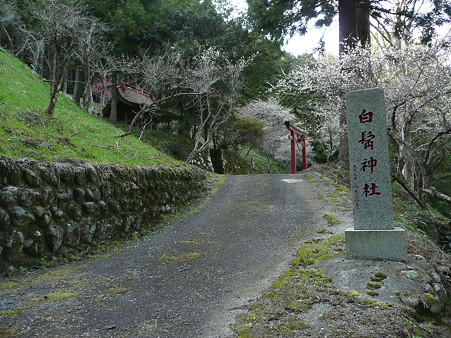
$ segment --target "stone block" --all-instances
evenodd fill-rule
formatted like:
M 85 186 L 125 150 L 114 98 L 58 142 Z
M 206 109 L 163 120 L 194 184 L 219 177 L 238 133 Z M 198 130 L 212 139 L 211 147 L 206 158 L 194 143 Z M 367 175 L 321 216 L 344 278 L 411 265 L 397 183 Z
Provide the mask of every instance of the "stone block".
M 64 167 L 60 169 L 59 174 L 60 180 L 66 183 L 70 184 L 74 184 L 74 175 L 72 169 L 67 167 L 65 169 Z
M 29 207 L 35 204 L 37 202 L 36 201 L 40 199 L 40 195 L 38 191 L 31 189 L 20 189 L 18 197 L 18 204 L 24 207 Z
M 15 259 L 22 254 L 23 247 L 24 243 L 24 238 L 23 233 L 17 230 L 14 230 L 10 231 L 6 239 L 5 247 L 4 248 L 5 252 L 4 252 L 7 260 L 13 260 Z
M 39 173 L 42 180 L 53 186 L 57 186 L 59 182 L 58 183 L 58 179 L 55 174 L 55 169 L 46 165 L 42 163 L 38 166 L 39 169 Z
M 35 223 L 35 218 L 33 214 L 24 209 L 20 207 L 16 206 L 16 207 L 11 208 L 10 212 L 11 218 L 11 222 L 14 226 L 21 227 L 26 227 L 30 225 Z
M 23 174 L 28 185 L 32 187 L 39 187 L 41 184 L 41 180 L 38 174 L 34 171 L 28 168 L 22 168 L 22 174 Z
M 95 202 L 84 202 L 83 204 L 82 202 L 83 210 L 84 212 L 88 214 L 96 214 L 98 211 L 98 207 Z
M 52 219 L 52 215 L 50 211 L 50 210 L 44 208 L 39 206 L 34 206 L 33 209 L 34 214 L 36 221 L 39 226 L 45 227 L 49 225 Z
M 9 186 L 4 188 L 0 191 L 0 204 L 4 206 L 12 206 L 17 205 L 17 200 L 19 192 L 18 188 L 13 186 Z
M 35 231 L 25 240 L 24 245 L 24 250 L 27 254 L 32 256 L 37 257 L 43 252 L 44 248 L 44 240 L 42 235 L 40 231 Z
M 46 241 L 48 246 L 53 253 L 57 252 L 60 247 L 61 247 L 63 239 L 63 231 L 59 226 L 55 225 L 51 225 L 46 229 L 45 238 Z
M 75 200 L 80 203 L 82 203 L 85 199 L 85 192 L 82 188 L 78 187 L 76 188 L 75 188 L 73 192 Z
M 406 261 L 407 244 L 405 231 L 404 229 L 395 227 L 394 229 L 386 230 L 356 230 L 353 228 L 349 228 L 345 231 L 346 247 L 346 259 L 361 259 L 365 260 L 380 259 L 398 261 Z
M 5 227 L 10 225 L 10 217 L 6 210 L 0 208 L 0 228 Z
M 83 186 L 86 184 L 87 179 L 85 175 L 85 171 L 84 168 L 78 167 L 74 167 L 73 169 L 74 181 L 76 185 Z

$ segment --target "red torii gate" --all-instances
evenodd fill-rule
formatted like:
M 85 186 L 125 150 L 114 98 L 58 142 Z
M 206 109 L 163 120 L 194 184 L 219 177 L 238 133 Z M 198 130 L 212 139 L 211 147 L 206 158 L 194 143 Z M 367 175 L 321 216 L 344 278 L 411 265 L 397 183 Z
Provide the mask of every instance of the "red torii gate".
M 296 165 L 296 143 L 302 143 L 302 151 L 303 169 L 308 169 L 307 162 L 306 139 L 308 135 L 307 133 L 303 132 L 296 128 L 290 125 L 290 121 L 285 121 L 286 128 L 290 131 L 290 135 L 288 137 L 291 141 L 291 164 L 292 174 L 295 174 L 297 172 Z

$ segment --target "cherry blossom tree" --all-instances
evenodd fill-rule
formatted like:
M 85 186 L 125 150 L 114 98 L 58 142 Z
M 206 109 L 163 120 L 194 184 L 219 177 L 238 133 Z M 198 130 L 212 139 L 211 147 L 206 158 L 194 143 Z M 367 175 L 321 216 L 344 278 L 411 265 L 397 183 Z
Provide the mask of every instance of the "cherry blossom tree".
M 358 48 L 338 58 L 328 56 L 321 58 L 315 66 L 311 64 L 298 66 L 284 79 L 279 82 L 277 89 L 281 96 L 295 92 L 309 94 L 308 104 L 314 114 L 321 123 L 317 127 L 318 136 L 324 143 L 332 140 L 333 146 L 337 147 L 340 134 L 344 133 L 345 126 L 340 123 L 340 114 L 345 104 L 345 95 L 348 91 L 376 87 L 385 88 L 388 131 L 392 146 L 392 175 L 423 207 L 431 195 L 450 201 L 449 197 L 441 195 L 433 188 L 436 183 L 434 176 L 438 167 L 449 154 L 449 136 L 451 132 L 449 107 L 451 106 L 451 77 L 449 37 L 430 45 L 407 45 L 372 51 Z
M 244 118 L 262 121 L 264 124 L 264 129 L 266 132 L 264 139 L 260 146 L 265 153 L 281 162 L 287 163 L 290 159 L 290 142 L 288 138 L 289 133 L 286 128 L 284 122 L 289 121 L 294 122 L 296 119 L 289 109 L 283 107 L 273 98 L 271 98 L 266 101 L 260 100 L 251 102 L 245 106 L 238 109 L 239 113 L 239 117 Z
M 243 58 L 233 62 L 227 58 L 226 53 L 214 47 L 199 46 L 196 55 L 188 60 L 177 48 L 160 56 L 146 58 L 142 71 L 144 75 L 144 85 L 157 98 L 155 105 L 171 102 L 175 102 L 172 109 L 182 114 L 191 113 L 190 117 L 194 122 L 191 126 L 190 133 L 194 142 L 193 148 L 186 160 L 189 163 L 209 146 L 213 136 L 218 130 L 231 116 L 238 103 L 243 86 L 243 70 L 252 62 L 252 58 Z
M 199 121 L 194 139 L 195 143 L 194 148 L 188 157 L 186 162 L 191 162 L 195 156 L 204 150 L 209 144 L 214 134 L 218 129 L 222 125 L 230 118 L 233 111 L 237 106 L 242 89 L 243 71 L 252 60 L 241 59 L 236 62 L 232 62 L 222 55 L 220 51 L 214 48 L 209 48 L 205 50 L 194 59 L 192 65 L 188 68 L 185 76 L 186 86 L 189 90 L 195 93 L 193 102 L 196 106 Z

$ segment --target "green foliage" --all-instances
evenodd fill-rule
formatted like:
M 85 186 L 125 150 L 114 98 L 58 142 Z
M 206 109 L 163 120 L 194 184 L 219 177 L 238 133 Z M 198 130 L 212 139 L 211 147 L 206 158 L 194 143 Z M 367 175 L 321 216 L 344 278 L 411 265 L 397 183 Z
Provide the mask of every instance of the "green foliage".
M 376 290 L 374 289 L 379 289 L 383 286 L 382 285 L 378 283 L 374 283 L 370 282 L 368 283 L 367 283 L 366 287 L 369 289 Z
M 333 1 L 307 0 L 298 0 L 284 1 L 280 0 L 272 1 L 248 0 L 250 17 L 256 28 L 272 35 L 275 39 L 282 40 L 286 34 L 298 32 L 303 35 L 307 32 L 307 24 L 309 20 L 315 19 L 315 27 L 328 26 L 331 24 L 334 17 L 337 13 L 337 6 Z
M 171 262 L 176 262 L 181 263 L 185 262 L 202 258 L 204 256 L 203 254 L 195 253 L 188 253 L 186 254 L 182 254 L 179 256 L 173 256 L 163 255 L 160 259 L 164 261 Z
M 331 215 L 324 214 L 323 217 L 327 222 L 330 226 L 339 225 L 337 224 L 342 224 L 343 222 L 337 219 L 335 216 Z
M 162 53 L 168 46 L 179 45 L 186 53 L 190 50 L 194 52 L 196 43 L 208 45 L 215 45 L 214 40 L 225 32 L 225 21 L 217 12 L 211 1 L 187 0 L 143 1 L 137 0 L 119 1 L 117 7 L 111 0 L 99 0 L 89 3 L 94 10 L 94 14 L 112 27 L 110 35 L 111 40 L 115 42 L 117 55 L 125 54 L 131 56 L 138 56 L 141 49 L 147 49 L 153 56 Z
M 199 44 L 216 45 L 213 41 L 225 32 L 225 21 L 216 10 L 211 1 L 187 0 L 167 0 L 161 3 L 155 14 L 155 19 L 160 26 L 160 31 L 166 41 L 184 46 L 185 50 L 190 48 L 196 40 Z
M 31 158 L 39 160 L 52 160 L 58 158 L 69 158 L 94 162 L 100 162 L 149 165 L 160 164 L 174 165 L 178 162 L 151 147 L 140 142 L 136 137 L 130 136 L 120 138 L 116 136 L 123 134 L 122 130 L 105 121 L 83 112 L 68 97 L 62 96 L 58 102 L 54 117 L 48 117 L 44 113 L 48 103 L 49 86 L 42 81 L 25 65 L 6 52 L 0 50 L 0 125 L 0 151 L 3 157 Z
M 290 71 L 295 60 L 292 56 L 281 51 L 279 46 L 275 43 L 270 41 L 265 37 L 255 32 L 246 32 L 243 40 L 238 40 L 233 49 L 233 53 L 237 55 L 248 55 L 254 57 L 254 62 L 244 71 L 245 83 L 244 97 L 248 100 L 258 97 L 265 97 L 267 96 L 272 84 L 276 83 L 282 76 Z
M 151 17 L 139 0 L 121 1 L 97 0 L 89 3 L 94 15 L 110 26 L 111 30 L 108 37 L 116 46 L 115 48 L 117 55 L 137 55 L 140 48 L 148 48 L 147 39 L 149 24 L 153 22 Z
M 383 273 L 379 273 L 381 272 L 377 273 L 371 278 L 372 283 L 373 282 L 377 282 L 377 283 L 382 281 L 386 279 L 387 277 L 387 275 Z
M 165 132 L 161 130 L 145 130 L 141 138 L 142 141 L 161 151 L 166 154 L 178 160 L 183 161 L 187 158 L 189 154 L 193 147 L 193 140 L 182 135 L 175 133 L 171 133 Z M 135 129 L 134 134 L 135 136 L 139 137 L 141 130 Z
M 117 46 L 118 52 L 121 52 L 125 54 L 132 54 L 131 51 L 136 50 L 137 47 L 144 47 L 145 39 L 151 18 L 140 3 L 140 0 L 133 0 L 127 1 L 121 6 L 118 6 L 111 18 L 110 24 L 114 25 L 113 28 L 114 40 Z
M 250 118 L 239 118 L 233 117 L 220 131 L 218 137 L 221 141 L 217 141 L 219 144 L 219 148 L 227 148 L 231 147 L 236 150 L 246 145 L 252 148 L 258 146 L 262 143 L 267 132 L 265 129 L 265 124 L 261 121 Z
M 307 33 L 309 21 L 314 21 L 314 27 L 330 26 L 340 7 L 339 1 L 307 0 L 276 0 L 270 1 L 248 0 L 250 18 L 255 28 L 269 34 L 275 39 L 282 43 L 284 37 L 289 34 L 299 33 L 303 35 Z M 428 0 L 426 5 L 422 2 L 418 3 L 407 1 L 405 7 L 397 7 L 389 2 L 367 1 L 370 6 L 365 8 L 366 1 L 356 1 L 356 9 L 366 11 L 373 18 L 386 26 L 390 24 L 395 25 L 393 34 L 398 38 L 404 38 L 414 26 L 418 29 L 423 43 L 431 41 L 435 34 L 437 27 L 441 26 L 446 22 L 450 23 L 451 5 L 446 1 Z M 394 22 L 390 22 L 390 16 L 386 15 L 391 12 L 390 5 L 397 14 Z M 392 2 L 399 6 L 400 2 Z
M 254 58 L 254 62 L 245 70 L 245 86 L 244 93 L 247 100 L 263 94 L 269 89 L 269 83 L 275 83 L 283 71 L 288 72 L 292 59 L 283 54 L 278 44 L 271 42 L 261 33 L 249 30 L 242 18 L 231 19 L 223 17 L 217 10 L 212 1 L 188 0 L 143 1 L 133 0 L 124 2 L 120 1 L 116 7 L 111 0 L 97 0 L 89 4 L 93 9 L 93 13 L 105 23 L 110 25 L 109 40 L 115 42 L 115 55 L 139 56 L 142 50 L 146 50 L 151 56 L 161 55 L 169 49 L 177 48 L 190 62 L 197 54 L 197 45 L 215 46 L 226 52 L 228 58 L 232 61 L 236 61 L 241 58 Z
M 250 149 L 246 148 L 241 151 L 223 151 L 223 155 L 226 163 L 225 168 L 226 173 L 231 174 L 249 174 L 253 173 L 272 174 L 283 174 L 287 173 L 287 168 L 282 164 L 274 160 L 271 156 L 267 156 L 257 149 Z M 247 155 L 244 154 L 248 151 Z
M 370 291 L 366 293 L 368 294 L 368 295 L 372 297 L 376 297 L 380 295 L 379 294 L 378 292 Z
M 439 192 L 446 194 L 447 196 L 451 196 L 451 170 L 450 172 L 451 164 L 451 156 L 447 156 L 438 168 L 434 177 L 435 182 L 437 182 L 435 186 Z M 431 206 L 442 214 L 447 218 L 451 218 L 451 210 L 449 204 L 436 198 L 431 198 Z M 447 149 L 451 149 L 451 138 L 448 138 L 447 143 L 448 144 Z
M 253 119 L 249 118 L 241 118 L 243 119 L 238 119 L 232 122 L 233 127 L 239 132 L 239 138 L 244 139 L 240 144 L 258 145 L 263 138 L 266 134 L 266 132 L 264 129 L 264 123 L 258 120 Z M 253 139 L 249 139 L 251 135 Z
M 312 265 L 317 263 L 319 259 L 324 259 L 338 256 L 343 254 L 340 248 L 344 243 L 344 236 L 340 236 L 336 235 L 327 240 L 321 239 L 316 243 L 308 244 L 304 244 L 301 248 L 297 253 L 297 258 L 290 264 L 294 267 Z
M 66 299 L 75 297 L 79 294 L 77 292 L 60 290 L 48 294 L 43 297 L 49 302 L 59 301 L 66 300 Z

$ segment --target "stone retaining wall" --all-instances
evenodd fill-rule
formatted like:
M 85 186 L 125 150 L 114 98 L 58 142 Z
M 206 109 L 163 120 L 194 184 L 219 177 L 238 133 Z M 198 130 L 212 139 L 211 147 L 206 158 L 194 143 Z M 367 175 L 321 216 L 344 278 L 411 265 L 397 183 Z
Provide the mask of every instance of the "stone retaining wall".
M 124 166 L 80 163 L 40 162 L 28 160 L 15 160 L 0 158 L 0 274 L 7 270 L 14 271 L 14 267 L 35 264 L 41 257 L 68 256 L 107 241 L 130 238 L 134 234 L 150 229 L 163 214 L 174 211 L 177 207 L 200 195 L 205 189 L 206 172 L 195 168 L 170 168 L 135 166 Z

